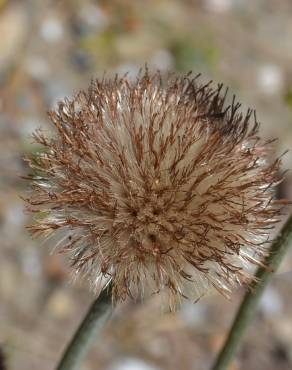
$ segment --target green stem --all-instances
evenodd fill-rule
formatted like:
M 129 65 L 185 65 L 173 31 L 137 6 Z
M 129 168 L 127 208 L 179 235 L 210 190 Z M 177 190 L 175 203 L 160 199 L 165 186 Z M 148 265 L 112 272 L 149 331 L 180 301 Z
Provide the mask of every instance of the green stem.
M 289 247 L 292 236 L 292 216 L 290 216 L 276 239 L 271 246 L 269 255 L 266 262 L 269 267 L 268 269 L 263 267 L 258 268 L 256 274 L 257 282 L 255 282 L 251 285 L 251 289 L 247 291 L 237 313 L 225 343 L 213 367 L 213 370 L 226 370 L 239 349 L 244 335 L 252 319 L 254 318 L 257 306 L 260 299 L 265 288 L 271 279 L 274 271 L 277 269 Z
M 102 329 L 110 317 L 112 310 L 112 302 L 111 289 L 109 288 L 102 291 L 97 299 L 94 301 L 66 349 L 60 362 L 56 369 L 57 370 L 67 370 L 80 369 L 80 365 L 93 343 L 97 335 Z

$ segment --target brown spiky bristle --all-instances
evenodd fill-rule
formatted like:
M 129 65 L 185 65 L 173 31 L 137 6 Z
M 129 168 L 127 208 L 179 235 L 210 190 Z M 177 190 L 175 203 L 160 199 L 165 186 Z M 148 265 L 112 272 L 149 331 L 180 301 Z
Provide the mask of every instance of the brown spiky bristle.
M 88 276 L 94 285 L 112 280 L 114 298 L 118 300 L 130 296 L 137 298 L 148 294 L 165 291 L 170 299 L 182 296 L 196 299 L 213 287 L 227 296 L 234 285 L 246 282 L 250 277 L 250 266 L 261 264 L 271 228 L 278 219 L 281 204 L 273 199 L 275 187 L 281 179 L 278 174 L 280 159 L 271 163 L 271 142 L 263 142 L 258 136 L 258 125 L 253 111 L 249 110 L 245 115 L 239 112 L 240 105 L 234 101 L 226 107 L 222 84 L 214 88 L 211 83 L 203 85 L 189 75 L 182 78 L 170 77 L 164 81 L 158 73 L 150 75 L 147 71 L 132 83 L 125 77 L 93 82 L 87 91 L 81 92 L 73 99 L 60 102 L 57 110 L 49 114 L 57 132 L 50 138 L 39 132 L 34 133 L 35 141 L 43 146 L 43 150 L 28 161 L 33 170 L 31 195 L 27 200 L 29 210 L 37 214 L 30 229 L 33 235 L 58 235 L 60 250 L 70 255 L 74 269 Z

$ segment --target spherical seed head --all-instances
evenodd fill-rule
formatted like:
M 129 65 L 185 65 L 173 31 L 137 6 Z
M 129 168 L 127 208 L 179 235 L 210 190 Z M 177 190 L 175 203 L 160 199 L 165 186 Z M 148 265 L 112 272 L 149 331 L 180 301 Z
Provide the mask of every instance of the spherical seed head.
M 134 82 L 129 82 L 126 77 L 93 82 L 87 91 L 81 92 L 73 99 L 60 102 L 57 110 L 49 113 L 57 132 L 49 138 L 39 131 L 34 134 L 35 140 L 45 148 L 28 161 L 33 170 L 31 196 L 27 199 L 29 211 L 36 212 L 36 220 L 30 228 L 32 234 L 49 236 L 57 233 L 60 239 L 59 248 L 70 255 L 73 268 L 89 277 L 94 286 L 112 280 L 114 300 L 125 299 L 127 295 L 138 299 L 146 294 L 164 291 L 170 302 L 181 296 L 197 299 L 213 288 L 225 295 L 229 294 L 233 286 L 244 283 L 251 278 L 250 266 L 261 264 L 265 253 L 270 230 L 278 219 L 282 203 L 273 200 L 275 187 L 280 180 L 277 174 L 281 160 L 270 163 L 271 143 L 262 141 L 257 135 L 258 127 L 255 117 L 251 126 L 249 122 L 254 115 L 251 109 L 244 115 L 238 111 L 240 105 L 233 100 L 231 106 L 225 106 L 225 95 L 220 84 L 214 89 L 210 83 L 203 85 L 189 75 L 179 78 L 171 76 L 163 82 L 158 72 L 151 76 L 147 71 Z

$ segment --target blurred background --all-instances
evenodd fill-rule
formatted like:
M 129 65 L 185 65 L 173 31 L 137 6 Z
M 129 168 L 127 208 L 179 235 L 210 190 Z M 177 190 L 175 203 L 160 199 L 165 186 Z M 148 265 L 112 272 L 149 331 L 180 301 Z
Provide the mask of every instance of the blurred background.
M 32 240 L 25 229 L 30 220 L 23 212 L 23 203 L 20 198 L 28 185 L 18 177 L 28 172 L 23 157 L 37 149 L 30 136 L 31 132 L 40 127 L 46 130 L 49 126 L 46 112 L 65 96 L 71 96 L 81 88 L 86 88 L 92 78 L 100 77 L 106 70 L 109 74 L 128 72 L 132 78 L 147 63 L 151 70 L 203 73 L 204 78 L 226 83 L 243 103 L 243 109 L 256 107 L 263 137 L 269 138 L 279 137 L 276 147 L 277 156 L 292 146 L 292 0 L 119 0 L 108 1 L 78 0 L 30 0 L 14 1 L 0 0 L 0 236 L 0 347 L 5 354 L 8 370 L 52 370 L 69 339 L 93 298 L 87 289 L 86 283 L 70 284 L 69 271 L 60 256 L 49 254 L 53 246 Z M 87 358 L 81 370 L 208 370 L 223 342 L 243 292 L 238 289 L 230 302 L 216 295 L 204 299 L 196 304 L 184 303 L 180 313 L 161 315 L 157 298 L 146 302 L 143 306 L 126 302 L 117 311 L 113 322 L 107 326 L 101 343 L 97 343 Z M 290 252 L 261 301 L 256 321 L 250 328 L 242 350 L 230 369 L 269 370 L 292 369 L 292 256 Z M 291 172 L 279 190 L 280 195 L 292 200 Z M 292 156 L 291 151 L 283 159 L 283 169 L 291 168 Z

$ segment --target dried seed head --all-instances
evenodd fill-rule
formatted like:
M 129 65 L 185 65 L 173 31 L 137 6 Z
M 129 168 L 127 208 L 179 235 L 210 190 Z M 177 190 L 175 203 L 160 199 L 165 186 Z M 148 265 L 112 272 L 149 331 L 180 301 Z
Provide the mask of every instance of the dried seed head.
M 114 300 L 124 299 L 128 295 L 135 298 L 165 290 L 170 301 L 182 295 L 196 300 L 213 287 L 226 296 L 234 286 L 250 280 L 250 266 L 262 263 L 270 230 L 276 221 L 281 209 L 281 203 L 273 200 L 275 188 L 279 181 L 278 172 L 280 160 L 269 163 L 271 142 L 264 142 L 257 136 L 258 126 L 255 118 L 251 128 L 249 122 L 254 113 L 250 110 L 244 115 L 238 111 L 240 105 L 233 100 L 231 106 L 225 107 L 225 95 L 221 85 L 214 89 L 210 83 L 202 85 L 189 75 L 179 79 L 171 76 L 163 83 L 159 73 L 150 76 L 147 71 L 135 81 L 130 83 L 126 77 L 93 82 L 87 91 L 79 93 L 74 99 L 60 102 L 57 110 L 49 113 L 57 133 L 50 139 L 40 132 L 34 134 L 35 140 L 45 148 L 28 162 L 34 170 L 31 196 L 27 199 L 29 211 L 36 212 L 36 222 L 30 227 L 32 234 L 49 236 L 59 233 L 59 248 L 71 256 L 73 267 L 88 276 L 94 285 L 112 280 Z

